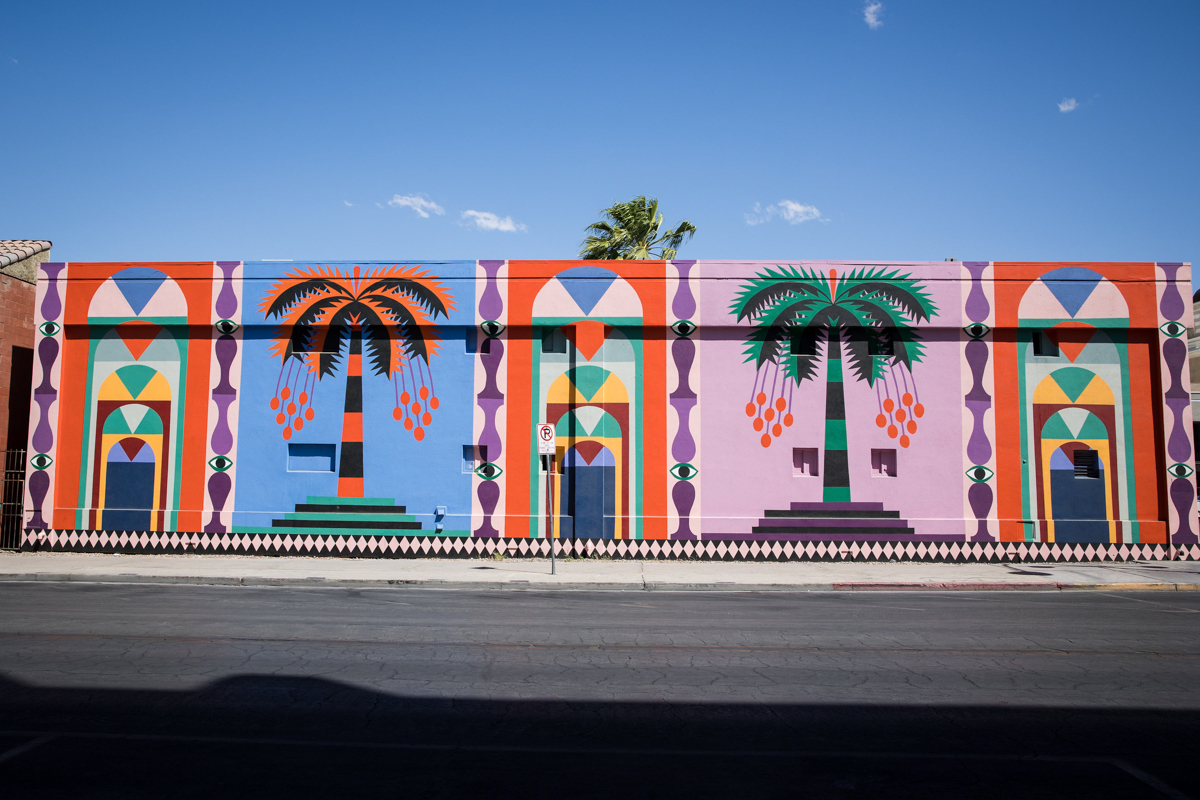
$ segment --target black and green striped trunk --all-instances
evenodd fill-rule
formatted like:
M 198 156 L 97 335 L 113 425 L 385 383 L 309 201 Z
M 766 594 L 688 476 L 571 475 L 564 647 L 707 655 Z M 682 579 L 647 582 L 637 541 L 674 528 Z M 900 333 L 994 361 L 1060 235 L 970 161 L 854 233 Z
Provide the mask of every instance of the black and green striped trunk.
M 823 502 L 850 502 L 851 498 L 849 478 L 842 360 L 841 355 L 841 337 L 839 329 L 831 328 L 827 333 L 826 364 L 827 376 L 824 443 Z
M 362 333 L 360 325 L 351 326 L 346 368 L 346 383 L 342 438 L 339 465 L 338 497 L 364 497 L 363 425 L 362 400 Z

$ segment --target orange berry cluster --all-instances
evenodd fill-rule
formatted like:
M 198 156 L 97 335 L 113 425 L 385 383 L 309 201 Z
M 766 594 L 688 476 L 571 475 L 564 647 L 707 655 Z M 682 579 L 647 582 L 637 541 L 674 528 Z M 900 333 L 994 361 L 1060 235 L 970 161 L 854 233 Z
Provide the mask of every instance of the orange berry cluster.
M 420 442 L 425 437 L 425 429 L 432 421 L 431 410 L 436 410 L 441 403 L 436 396 L 430 396 L 429 387 L 421 386 L 418 390 L 418 400 L 414 400 L 413 396 L 406 390 L 399 395 L 400 404 L 393 409 L 392 415 L 395 420 L 402 421 L 406 430 L 412 431 L 415 439 Z M 428 401 L 424 407 L 420 401 Z
M 745 408 L 747 416 L 753 418 L 752 424 L 755 431 L 763 432 L 760 442 L 764 448 L 769 447 L 773 441 L 773 437 L 778 438 L 782 433 L 784 427 L 790 427 L 794 421 L 793 415 L 789 413 L 784 413 L 787 408 L 787 400 L 782 397 L 776 398 L 772 404 L 768 404 L 768 399 L 765 393 L 759 392 L 755 398 L 755 402 L 748 403 Z
M 880 428 L 886 428 L 889 438 L 897 439 L 901 447 L 906 448 L 910 445 L 909 434 L 916 434 L 918 427 L 915 419 L 923 416 L 925 407 L 920 403 L 913 404 L 913 395 L 906 391 L 901 398 L 900 407 L 889 397 L 884 399 L 882 406 L 885 413 L 878 414 L 876 418 L 876 425 Z
M 295 431 L 302 430 L 306 421 L 310 421 L 314 418 L 315 414 L 312 406 L 306 407 L 310 399 L 308 394 L 302 390 L 292 401 L 292 393 L 290 387 L 284 386 L 276 397 L 272 397 L 270 404 L 271 410 L 278 411 L 276 418 L 277 424 L 285 426 L 281 434 L 285 440 L 289 440 Z

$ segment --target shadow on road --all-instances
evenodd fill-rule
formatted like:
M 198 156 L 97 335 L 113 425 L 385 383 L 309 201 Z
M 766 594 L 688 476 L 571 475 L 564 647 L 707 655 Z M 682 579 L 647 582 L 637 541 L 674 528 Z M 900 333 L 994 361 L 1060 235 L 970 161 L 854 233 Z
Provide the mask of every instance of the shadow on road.
M 0 678 L 0 787 L 5 797 L 221 797 L 517 797 L 530 798 L 625 797 L 1005 798 L 1022 797 L 1152 798 L 1197 796 L 1200 786 L 1195 766 L 1200 717 L 1191 711 L 980 707 L 903 707 L 835 705 L 506 701 L 436 699 L 379 694 L 323 679 L 245 676 L 217 681 L 196 691 L 132 691 L 36 687 Z

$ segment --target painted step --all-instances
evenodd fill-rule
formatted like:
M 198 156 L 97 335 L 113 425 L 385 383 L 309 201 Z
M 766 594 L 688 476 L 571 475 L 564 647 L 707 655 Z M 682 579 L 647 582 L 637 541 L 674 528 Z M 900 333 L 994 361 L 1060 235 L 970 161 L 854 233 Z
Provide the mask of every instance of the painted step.
M 365 521 L 379 521 L 416 522 L 415 515 L 397 514 L 357 513 L 349 516 L 344 513 L 324 513 L 304 512 L 302 513 L 285 513 L 284 518 L 288 520 L 339 521 L 345 520 L 352 521 L 360 520 Z
M 883 502 L 791 502 L 790 507 L 792 511 L 880 511 L 884 509 Z
M 806 518 L 802 519 L 786 518 L 767 518 L 758 520 L 758 527 L 771 529 L 778 528 L 798 529 L 805 530 L 819 527 L 826 528 L 852 527 L 886 529 L 897 527 L 902 528 L 908 527 L 907 520 L 890 518 Z
M 371 536 L 392 538 L 413 536 L 413 541 L 430 539 L 434 537 L 471 537 L 471 531 L 463 530 L 445 530 L 436 532 L 427 530 L 416 532 L 405 530 L 383 530 L 369 531 L 357 528 L 323 528 L 318 530 L 280 527 L 267 527 L 239 526 L 233 532 L 237 534 L 260 534 L 281 537 L 287 536 L 300 537 L 330 537 L 334 536 L 363 537 Z
M 393 503 L 364 504 L 358 503 L 330 502 L 313 503 L 296 504 L 295 509 L 296 513 L 336 513 L 347 514 L 396 513 L 403 514 L 406 510 L 406 506 L 398 506 Z M 311 501 L 319 498 L 307 498 Z M 337 498 L 327 498 L 331 501 Z
M 893 529 L 888 533 L 847 533 L 839 530 L 835 538 L 820 533 L 748 533 L 706 534 L 702 537 L 706 541 L 743 541 L 747 542 L 780 541 L 807 542 L 812 541 L 834 547 L 840 542 L 885 541 L 927 542 L 931 543 L 950 542 L 963 542 L 963 534 L 941 535 L 928 535 L 916 536 L 910 533 L 898 532 L 912 529 Z
M 328 496 L 306 496 L 306 502 L 312 504 L 334 504 L 357 505 L 379 505 L 394 506 L 395 502 L 394 498 L 377 497 L 350 497 Z
M 419 522 L 365 520 L 344 517 L 334 520 L 276 519 L 272 520 L 272 528 L 338 528 L 400 530 L 421 530 L 423 525 Z
M 753 526 L 751 532 L 757 534 L 766 534 L 770 533 L 783 534 L 807 534 L 811 535 L 824 534 L 867 534 L 892 535 L 901 534 L 910 536 L 915 534 L 915 529 L 907 527 L 859 526 L 827 526 L 802 527 L 794 526 Z
M 821 518 L 825 519 L 840 518 L 853 518 L 857 519 L 878 518 L 899 518 L 899 511 L 879 510 L 874 509 L 866 510 L 843 510 L 824 508 L 825 509 L 787 510 L 765 510 L 764 515 L 769 518 Z

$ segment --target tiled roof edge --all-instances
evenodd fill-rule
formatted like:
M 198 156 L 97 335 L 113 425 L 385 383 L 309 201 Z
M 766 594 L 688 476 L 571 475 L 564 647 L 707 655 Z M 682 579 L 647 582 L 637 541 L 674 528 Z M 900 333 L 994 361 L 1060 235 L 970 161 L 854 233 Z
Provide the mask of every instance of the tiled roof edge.
M 52 241 L 42 240 L 0 240 L 0 268 L 2 268 L 41 252 L 51 250 Z

